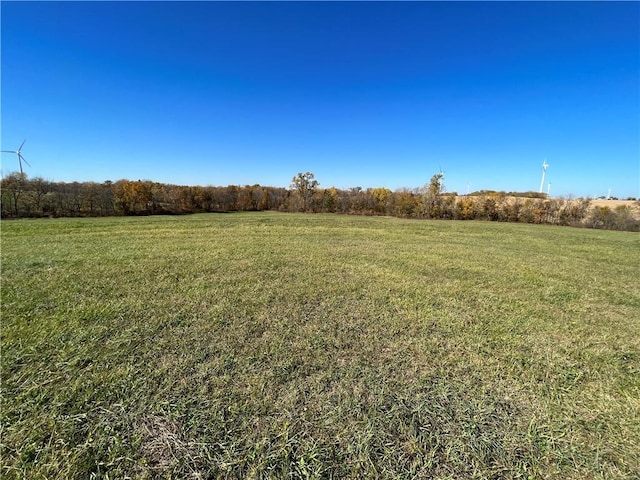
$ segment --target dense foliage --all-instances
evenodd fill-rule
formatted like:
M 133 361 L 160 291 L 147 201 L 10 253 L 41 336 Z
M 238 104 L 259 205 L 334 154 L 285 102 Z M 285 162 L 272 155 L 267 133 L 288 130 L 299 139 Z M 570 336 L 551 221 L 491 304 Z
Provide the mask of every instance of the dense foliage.
M 624 206 L 613 209 L 607 207 L 591 208 L 588 199 L 547 198 L 545 194 L 483 191 L 464 196 L 444 193 L 443 176 L 437 173 L 424 188 L 390 190 L 386 188 L 321 188 L 311 172 L 295 176 L 289 189 L 256 185 L 234 186 L 181 186 L 142 180 L 137 181 L 121 180 L 114 182 L 53 182 L 16 173 L 10 174 L 1 180 L 2 203 L 1 212 L 2 218 L 143 215 L 246 211 L 273 211 L 383 215 L 411 218 L 504 221 L 511 222 L 579 226 L 619 230 L 640 231 L 640 222 L 629 207 Z

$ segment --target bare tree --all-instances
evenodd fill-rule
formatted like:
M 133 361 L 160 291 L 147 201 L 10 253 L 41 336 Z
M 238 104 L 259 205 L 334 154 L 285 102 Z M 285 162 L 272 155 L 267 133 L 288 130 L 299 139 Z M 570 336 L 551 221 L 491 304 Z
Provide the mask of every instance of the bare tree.
M 423 197 L 424 215 L 428 218 L 439 218 L 442 212 L 442 198 L 441 196 L 444 191 L 444 186 L 443 181 L 444 175 L 443 172 L 433 175 L 428 185 L 425 186 L 423 193 Z
M 315 180 L 314 174 L 310 172 L 298 173 L 292 180 L 291 189 L 295 191 L 300 197 L 302 201 L 302 207 L 303 211 L 307 211 L 309 207 L 310 201 L 319 185 L 318 181 Z

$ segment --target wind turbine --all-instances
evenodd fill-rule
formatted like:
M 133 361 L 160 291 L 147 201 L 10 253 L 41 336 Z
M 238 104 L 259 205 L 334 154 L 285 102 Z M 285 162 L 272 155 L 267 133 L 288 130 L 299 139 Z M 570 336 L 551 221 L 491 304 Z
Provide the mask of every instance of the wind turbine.
M 544 182 L 546 171 L 549 165 L 546 163 L 546 159 L 545 159 L 542 165 L 542 177 L 539 190 L 539 193 L 542 193 L 543 191 Z
M 23 176 L 23 172 L 22 163 L 23 162 L 30 167 L 32 167 L 30 165 L 22 155 L 21 151 L 23 146 L 26 141 L 26 139 L 25 139 L 20 146 L 17 151 L 11 151 L 3 150 L 0 152 L 7 153 L 14 153 L 18 156 L 20 172 L 21 176 Z

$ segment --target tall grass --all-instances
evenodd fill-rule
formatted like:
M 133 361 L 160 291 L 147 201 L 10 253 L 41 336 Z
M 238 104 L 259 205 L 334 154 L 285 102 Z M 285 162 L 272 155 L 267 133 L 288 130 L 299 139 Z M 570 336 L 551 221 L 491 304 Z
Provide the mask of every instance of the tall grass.
M 363 217 L 250 213 L 169 217 L 37 220 L 2 222 L 2 474 L 3 478 L 637 478 L 640 473 L 640 292 L 637 287 L 640 254 L 638 234 L 518 224 L 424 221 Z

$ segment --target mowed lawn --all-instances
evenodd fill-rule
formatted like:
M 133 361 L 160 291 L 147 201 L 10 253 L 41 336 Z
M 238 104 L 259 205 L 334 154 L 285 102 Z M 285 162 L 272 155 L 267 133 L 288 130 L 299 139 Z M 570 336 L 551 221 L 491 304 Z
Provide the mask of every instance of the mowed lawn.
M 2 478 L 350 478 L 564 478 L 639 478 L 640 470 L 640 237 L 635 233 L 517 224 L 268 213 L 244 213 L 163 217 L 3 221 L 1 227 L 2 286 L 1 365 Z

